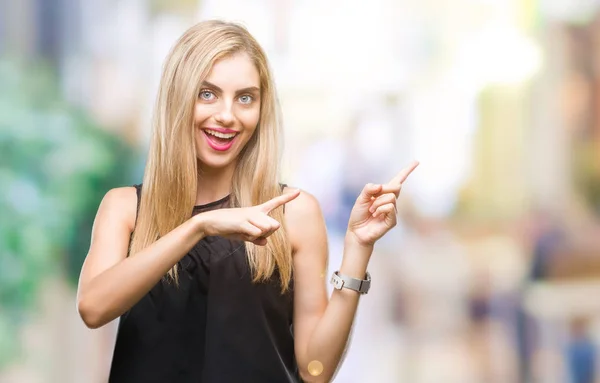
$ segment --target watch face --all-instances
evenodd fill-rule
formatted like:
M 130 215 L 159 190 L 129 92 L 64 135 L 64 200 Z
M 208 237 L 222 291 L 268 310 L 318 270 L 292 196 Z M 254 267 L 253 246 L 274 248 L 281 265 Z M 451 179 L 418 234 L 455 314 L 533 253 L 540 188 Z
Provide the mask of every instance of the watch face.
M 363 294 L 367 294 L 370 288 L 370 283 L 368 284 L 364 284 L 361 289 Z

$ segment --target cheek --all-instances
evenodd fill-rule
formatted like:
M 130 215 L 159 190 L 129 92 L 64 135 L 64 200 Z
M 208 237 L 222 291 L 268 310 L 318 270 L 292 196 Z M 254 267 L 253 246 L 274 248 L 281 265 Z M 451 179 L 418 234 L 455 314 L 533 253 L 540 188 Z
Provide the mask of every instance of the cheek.
M 202 147 L 203 138 L 204 140 L 203 134 L 200 129 L 196 128 L 194 130 L 194 144 L 196 151 L 197 154 Z
M 239 116 L 240 121 L 246 130 L 251 131 L 253 132 L 256 128 L 258 124 L 260 117 L 260 110 L 258 109 L 256 110 L 249 110 Z
M 199 123 L 209 118 L 212 112 L 211 112 L 210 108 L 209 108 L 201 103 L 196 103 L 194 110 L 194 121 L 195 123 Z

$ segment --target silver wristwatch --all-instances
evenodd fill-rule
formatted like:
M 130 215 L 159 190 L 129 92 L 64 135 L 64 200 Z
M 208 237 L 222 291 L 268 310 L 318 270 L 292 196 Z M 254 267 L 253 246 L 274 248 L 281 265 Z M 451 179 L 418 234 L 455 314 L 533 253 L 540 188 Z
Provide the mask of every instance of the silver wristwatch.
M 343 288 L 347 288 L 358 292 L 361 294 L 367 294 L 370 288 L 371 282 L 371 277 L 368 271 L 366 274 L 365 280 L 362 280 L 347 276 L 339 274 L 339 271 L 335 271 L 332 276 L 330 282 L 334 287 L 335 289 L 340 290 Z

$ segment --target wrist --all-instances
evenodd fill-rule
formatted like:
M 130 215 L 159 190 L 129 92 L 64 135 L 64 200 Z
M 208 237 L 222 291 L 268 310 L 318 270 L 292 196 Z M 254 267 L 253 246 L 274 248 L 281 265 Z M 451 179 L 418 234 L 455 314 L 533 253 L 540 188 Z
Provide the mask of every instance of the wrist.
M 370 254 L 373 252 L 374 244 L 364 242 L 359 239 L 354 232 L 348 230 L 346 233 L 344 243 L 346 248 L 350 247 L 355 249 L 358 251 Z
M 203 212 L 199 214 L 197 214 L 192 217 L 192 223 L 194 232 L 198 233 L 202 238 L 206 237 L 208 235 L 206 231 L 206 218 Z
M 352 232 L 348 232 L 345 239 L 344 252 L 341 267 L 340 265 L 340 273 L 359 279 L 364 279 L 367 268 L 373 249 L 373 245 L 365 244 L 358 240 Z

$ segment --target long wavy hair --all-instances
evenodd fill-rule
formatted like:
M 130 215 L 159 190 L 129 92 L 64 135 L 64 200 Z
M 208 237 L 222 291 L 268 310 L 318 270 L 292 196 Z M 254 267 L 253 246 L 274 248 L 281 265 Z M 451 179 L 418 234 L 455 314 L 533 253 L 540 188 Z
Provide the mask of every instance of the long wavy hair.
M 171 50 L 164 65 L 154 111 L 151 141 L 143 181 L 143 185 L 136 227 L 133 233 L 129 255 L 133 256 L 189 219 L 192 213 L 197 193 L 198 168 L 194 137 L 194 108 L 203 81 L 208 75 L 216 61 L 230 55 L 244 51 L 253 61 L 260 76 L 261 105 L 258 125 L 253 135 L 239 155 L 232 182 L 230 201 L 231 207 L 248 207 L 263 203 L 281 194 L 279 179 L 279 167 L 282 143 L 280 109 L 272 77 L 265 53 L 253 36 L 242 26 L 232 23 L 213 20 L 198 23 L 183 34 Z M 283 208 L 279 207 L 269 214 L 283 225 L 268 238 L 268 244 L 263 247 L 246 242 L 246 253 L 255 283 L 270 280 L 274 273 L 278 271 L 282 292 L 287 291 L 292 277 L 292 264 L 291 247 L 287 238 L 284 222 Z M 178 269 L 176 265 L 168 274 L 177 284 Z

